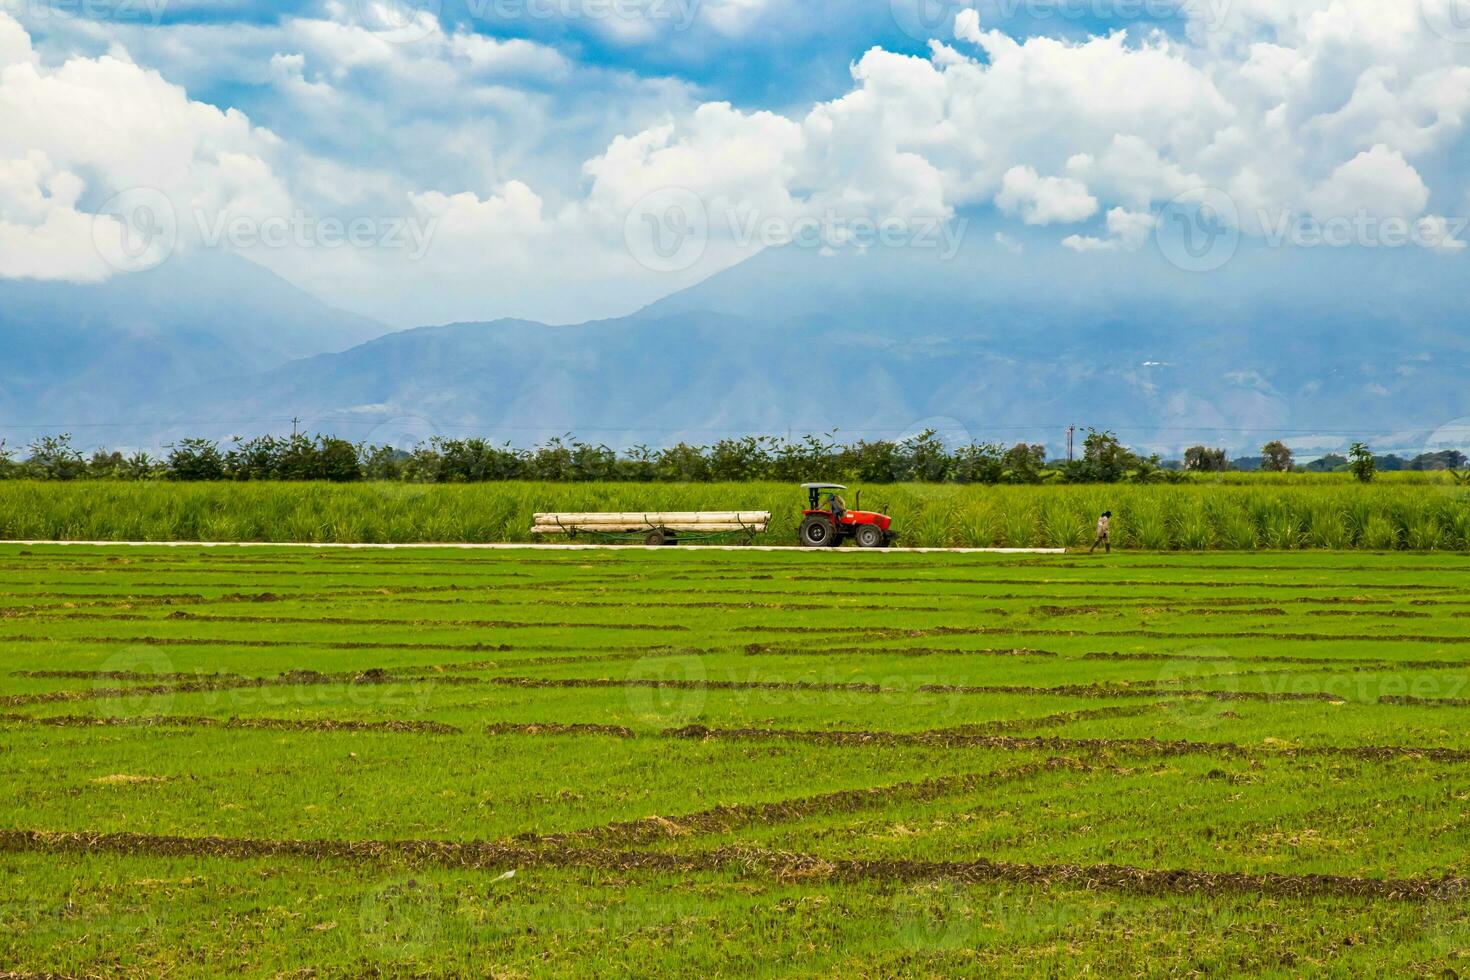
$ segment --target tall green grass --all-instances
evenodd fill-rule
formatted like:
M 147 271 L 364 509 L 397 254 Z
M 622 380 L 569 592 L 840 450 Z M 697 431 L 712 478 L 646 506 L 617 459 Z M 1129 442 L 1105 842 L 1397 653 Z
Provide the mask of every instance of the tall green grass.
M 766 542 L 794 543 L 805 492 L 784 484 L 494 483 L 463 485 L 280 483 L 0 482 L 0 539 L 364 542 L 525 542 L 536 511 L 769 510 L 773 516 Z M 1090 544 L 1098 513 L 1114 511 L 1114 547 L 1150 550 L 1265 549 L 1470 550 L 1470 490 L 1445 484 L 1347 483 L 991 487 L 906 484 L 868 488 L 863 505 L 893 515 L 901 544 L 912 546 L 1072 547 Z

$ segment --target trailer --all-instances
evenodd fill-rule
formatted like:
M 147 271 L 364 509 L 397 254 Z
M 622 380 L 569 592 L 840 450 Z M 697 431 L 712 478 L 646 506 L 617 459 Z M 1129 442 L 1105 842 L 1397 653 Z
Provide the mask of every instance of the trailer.
M 738 540 L 749 544 L 757 534 L 765 532 L 770 520 L 770 512 L 736 511 L 732 512 L 692 512 L 536 513 L 531 533 L 538 536 L 565 535 L 569 540 L 582 536 L 595 540 L 637 543 L 652 546 L 674 545 L 682 541 Z

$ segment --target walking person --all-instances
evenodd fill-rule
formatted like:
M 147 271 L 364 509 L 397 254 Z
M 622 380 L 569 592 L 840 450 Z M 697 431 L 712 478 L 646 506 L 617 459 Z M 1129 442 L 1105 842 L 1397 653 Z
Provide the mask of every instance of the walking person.
M 1099 544 L 1104 545 L 1107 554 L 1111 552 L 1110 531 L 1111 511 L 1106 511 L 1101 514 L 1097 524 L 1097 536 L 1093 546 L 1089 549 L 1089 554 L 1094 553 Z

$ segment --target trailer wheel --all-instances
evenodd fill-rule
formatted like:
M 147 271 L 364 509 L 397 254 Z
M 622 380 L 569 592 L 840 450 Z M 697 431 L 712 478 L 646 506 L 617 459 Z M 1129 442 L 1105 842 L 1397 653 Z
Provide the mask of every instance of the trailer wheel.
M 813 516 L 805 519 L 800 527 L 799 534 L 800 542 L 803 547 L 830 547 L 835 545 L 838 539 L 835 529 L 829 520 L 823 517 Z
M 670 539 L 663 530 L 652 530 L 645 535 L 644 542 L 645 546 L 662 546 L 668 543 Z
M 854 534 L 857 545 L 864 548 L 876 548 L 885 545 L 885 536 L 881 529 L 874 525 L 865 524 L 858 526 Z

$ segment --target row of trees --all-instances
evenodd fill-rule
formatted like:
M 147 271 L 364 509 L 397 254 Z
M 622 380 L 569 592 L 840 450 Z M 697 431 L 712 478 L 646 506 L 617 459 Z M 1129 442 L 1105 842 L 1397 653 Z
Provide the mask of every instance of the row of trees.
M 1365 443 L 1355 443 L 1347 456 L 1329 453 L 1300 467 L 1305 472 L 1351 472 L 1360 479 L 1371 480 L 1376 471 L 1456 471 L 1464 468 L 1470 460 L 1459 450 L 1445 450 L 1423 453 L 1408 459 L 1392 454 L 1381 456 L 1374 455 Z M 1260 456 L 1228 460 L 1224 450 L 1197 445 L 1186 450 L 1182 468 L 1188 471 L 1205 472 L 1222 472 L 1233 469 L 1275 472 L 1290 472 L 1297 468 L 1292 450 L 1278 439 L 1261 446 Z
M 1089 431 L 1080 460 L 1048 463 L 1044 446 L 1037 444 L 975 444 L 949 449 L 932 429 L 905 440 L 839 444 L 830 436 L 809 436 L 797 441 L 764 436 L 722 440 L 708 446 L 635 447 L 624 452 L 572 438 L 555 438 L 529 451 L 480 439 L 434 439 L 411 450 L 349 442 L 332 436 L 265 436 L 225 443 L 196 438 L 179 440 L 164 457 L 100 450 L 87 457 L 75 448 L 69 435 L 41 438 L 19 459 L 0 444 L 0 478 L 69 479 L 164 479 L 186 481 L 323 480 L 327 481 L 392 480 L 424 483 L 461 483 L 506 480 L 670 482 L 846 480 L 871 483 L 922 482 L 984 483 L 1108 482 L 1181 478 L 1162 467 L 1156 457 L 1142 457 L 1123 446 L 1112 433 Z
M 839 444 L 830 436 L 809 436 L 797 441 L 764 436 L 722 440 L 708 446 L 635 447 L 624 452 L 566 437 L 526 450 L 481 439 L 436 439 L 410 450 L 351 442 L 331 436 L 264 436 L 225 443 L 196 438 L 179 440 L 164 457 L 100 450 L 87 457 L 74 447 L 69 435 L 38 439 L 20 460 L 0 442 L 0 478 L 334 481 L 389 480 L 425 483 L 461 483 L 506 480 L 670 482 L 838 479 L 866 483 L 925 482 L 1037 484 L 1049 480 L 1074 483 L 1179 480 L 1178 471 L 1223 472 L 1248 461 L 1256 469 L 1287 473 L 1295 468 L 1292 450 L 1277 440 L 1262 446 L 1260 459 L 1228 461 L 1224 450 L 1201 446 L 1188 448 L 1180 465 L 1130 451 L 1110 432 L 1088 431 L 1079 460 L 1050 462 L 1040 444 L 974 444 L 950 449 L 932 429 L 905 440 Z M 1374 456 L 1367 446 L 1357 442 L 1348 457 L 1329 455 L 1302 468 L 1310 470 L 1346 470 L 1367 481 L 1380 469 L 1459 469 L 1467 458 L 1457 451 L 1427 453 L 1410 460 Z

